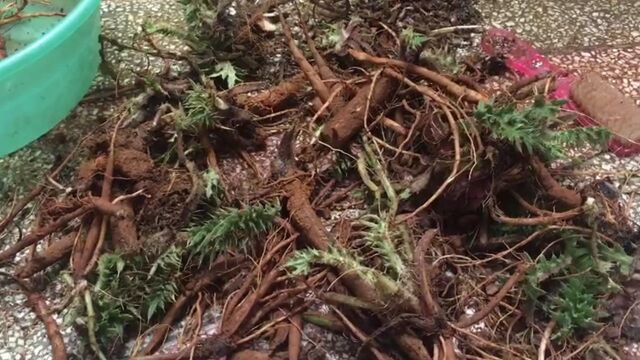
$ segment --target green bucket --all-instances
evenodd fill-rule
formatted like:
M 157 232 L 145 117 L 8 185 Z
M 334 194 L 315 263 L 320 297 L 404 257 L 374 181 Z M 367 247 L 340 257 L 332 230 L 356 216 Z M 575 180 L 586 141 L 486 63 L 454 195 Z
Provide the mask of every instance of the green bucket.
M 67 15 L 63 17 L 35 17 L 0 27 L 0 33 L 5 39 L 9 57 L 0 61 L 0 157 L 19 149 L 40 137 L 65 118 L 85 95 L 97 73 L 100 61 L 99 49 L 100 17 L 99 6 L 101 0 L 50 0 L 45 2 L 30 1 L 24 11 L 28 13 L 37 12 L 62 12 Z M 0 8 L 16 1 L 0 0 Z

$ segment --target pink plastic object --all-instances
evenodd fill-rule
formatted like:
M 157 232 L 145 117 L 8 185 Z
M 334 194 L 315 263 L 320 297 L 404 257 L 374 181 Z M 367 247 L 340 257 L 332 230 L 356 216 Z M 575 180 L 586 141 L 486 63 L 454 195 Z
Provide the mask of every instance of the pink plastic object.
M 556 88 L 551 95 L 552 99 L 565 100 L 564 109 L 577 114 L 576 123 L 580 126 L 593 126 L 598 124 L 595 120 L 580 112 L 577 105 L 572 100 L 570 96 L 572 83 L 579 77 L 570 74 L 551 62 L 541 54 L 529 43 L 517 37 L 514 33 L 504 29 L 492 28 L 486 32 L 480 44 L 481 48 L 487 55 L 504 58 L 507 67 L 513 72 L 520 76 L 527 78 L 536 76 L 545 73 L 552 73 L 556 75 Z M 632 156 L 640 153 L 640 145 L 626 143 L 615 137 L 609 144 L 609 150 L 619 157 Z

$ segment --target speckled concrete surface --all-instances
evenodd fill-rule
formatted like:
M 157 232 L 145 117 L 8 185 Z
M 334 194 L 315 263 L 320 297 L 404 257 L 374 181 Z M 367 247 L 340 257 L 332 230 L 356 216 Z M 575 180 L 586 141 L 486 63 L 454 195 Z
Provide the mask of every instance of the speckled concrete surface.
M 164 24 L 179 27 L 183 25 L 182 9 L 177 1 L 169 0 L 138 1 L 134 0 L 108 0 L 102 2 L 102 18 L 103 34 L 124 44 L 136 44 L 143 48 L 150 49 L 143 42 L 139 40 L 140 30 L 146 20 L 155 24 Z M 107 42 L 105 46 L 105 52 L 108 63 L 115 65 L 115 70 L 120 80 L 121 85 L 125 85 L 131 80 L 133 72 L 138 72 L 150 69 L 161 70 L 164 64 L 163 60 L 134 50 L 126 49 L 119 49 Z M 177 40 L 169 37 L 156 38 L 158 46 L 164 49 L 175 51 L 185 50 L 186 46 Z M 113 82 L 106 79 L 97 84 L 105 85 Z M 179 66 L 173 60 L 172 66 Z
M 638 105 L 640 105 L 640 45 L 635 46 L 625 46 L 603 47 L 574 51 L 565 51 L 561 50 L 550 53 L 549 58 L 555 63 L 562 65 L 567 69 L 578 74 L 590 71 L 594 71 L 599 73 L 610 82 L 628 96 L 635 100 Z
M 14 286 L 7 286 L 3 283 L 0 295 L 2 299 L 0 307 L 0 360 L 11 360 L 50 359 L 51 348 L 44 327 L 31 310 L 24 305 L 26 300 L 22 292 Z M 61 329 L 70 357 L 76 359 L 84 358 L 80 355 L 80 342 L 74 328 L 64 325 Z M 56 283 L 48 288 L 43 294 L 48 298 L 60 298 L 59 296 L 64 290 L 60 284 Z M 53 316 L 59 323 L 63 323 L 63 314 Z
M 566 48 L 570 47 L 579 48 L 588 46 L 607 45 L 622 45 L 640 41 L 640 1 L 632 0 L 537 0 L 478 0 L 478 7 L 484 17 L 486 22 L 515 30 L 542 48 Z

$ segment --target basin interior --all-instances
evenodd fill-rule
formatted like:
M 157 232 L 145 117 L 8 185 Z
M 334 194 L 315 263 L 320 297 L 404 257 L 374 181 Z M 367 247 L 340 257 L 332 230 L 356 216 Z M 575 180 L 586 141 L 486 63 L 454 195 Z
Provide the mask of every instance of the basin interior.
M 0 35 L 5 39 L 7 52 L 9 56 L 30 44 L 40 38 L 50 30 L 58 23 L 64 19 L 64 16 L 38 16 L 11 23 L 0 27 Z M 67 14 L 78 4 L 80 0 L 30 0 L 22 13 L 60 13 Z M 17 1 L 17 5 L 21 4 L 23 0 L 0 0 L 0 9 L 4 9 L 15 8 Z M 0 10 L 0 14 L 10 14 L 12 13 Z

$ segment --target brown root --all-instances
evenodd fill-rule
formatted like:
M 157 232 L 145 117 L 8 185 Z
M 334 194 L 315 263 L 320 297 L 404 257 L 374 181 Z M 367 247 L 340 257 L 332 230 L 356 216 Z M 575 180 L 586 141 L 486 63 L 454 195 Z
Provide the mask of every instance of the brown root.
M 7 57 L 6 42 L 5 38 L 1 35 L 0 36 L 0 60 L 1 60 Z
M 370 350 L 377 360 L 391 360 L 391 357 L 380 350 L 374 340 L 370 340 L 369 336 L 360 329 L 354 324 L 341 312 L 337 309 L 334 308 L 334 311 L 345 325 L 354 335 L 358 339 L 369 346 Z
M 365 113 L 367 109 L 367 102 L 371 93 L 369 108 L 369 116 L 374 118 L 395 88 L 395 80 L 382 76 L 375 84 L 373 91 L 371 89 L 372 84 L 364 86 L 358 91 L 354 98 L 341 108 L 337 112 L 324 126 L 322 134 L 322 140 L 331 146 L 339 148 L 343 147 L 364 127 L 365 119 Z
M 527 218 L 514 218 L 502 215 L 498 209 L 493 206 L 489 211 L 491 215 L 492 219 L 500 223 L 511 225 L 520 226 L 549 225 L 568 220 L 576 217 L 583 213 L 582 208 L 574 209 L 564 212 L 554 213 L 550 215 Z
M 324 83 L 321 78 L 311 64 L 307 60 L 302 52 L 297 46 L 284 17 L 280 13 L 280 21 L 282 25 L 284 35 L 285 35 L 288 45 L 294 59 L 305 75 L 313 88 L 322 101 L 326 102 L 330 95 L 329 88 Z
M 327 250 L 330 244 L 334 242 L 311 206 L 305 187 L 300 180 L 294 179 L 286 188 L 288 196 L 287 207 L 290 214 L 292 223 L 311 246 L 321 250 Z M 378 295 L 374 288 L 356 275 L 352 273 L 347 272 L 342 279 L 353 292 L 366 301 L 374 303 L 378 301 Z
M 299 74 L 284 80 L 276 86 L 260 91 L 255 95 L 251 96 L 247 94 L 240 94 L 234 97 L 234 101 L 236 105 L 253 113 L 260 116 L 264 116 L 281 111 L 289 107 L 295 106 L 295 101 L 304 91 L 307 86 L 307 81 L 304 74 Z
M 300 25 L 310 51 L 313 57 L 319 73 L 323 80 L 336 80 L 338 79 L 334 72 L 333 72 L 320 52 L 316 49 L 315 43 L 310 34 L 305 21 L 302 19 L 302 15 L 298 6 L 297 10 L 301 20 Z M 337 99 L 333 101 L 333 109 L 338 109 L 344 106 L 344 94 Z M 335 92 L 341 86 L 339 82 L 336 82 L 336 84 L 330 87 L 331 93 Z
M 79 235 L 79 232 L 71 232 L 51 244 L 40 254 L 36 254 L 26 263 L 20 266 L 16 267 L 15 272 L 16 277 L 21 278 L 27 278 L 68 257 L 72 250 L 74 243 Z
M 166 334 L 173 323 L 178 317 L 190 300 L 199 292 L 208 286 L 220 276 L 225 269 L 229 269 L 241 263 L 244 259 L 244 257 L 239 256 L 234 258 L 222 257 L 215 261 L 211 268 L 199 274 L 185 286 L 185 290 L 176 300 L 166 313 L 160 323 L 156 327 L 149 341 L 138 355 L 146 355 L 152 353 L 162 342 Z
M 302 314 L 302 318 L 306 323 L 310 323 L 332 332 L 340 334 L 345 333 L 346 329 L 343 323 L 339 319 L 332 315 L 326 314 L 319 312 L 313 312 L 309 311 Z
M 45 188 L 45 183 L 41 183 L 30 191 L 28 195 L 20 201 L 17 205 L 13 205 L 9 213 L 0 223 L 0 236 L 6 229 L 6 228 L 25 207 L 41 194 Z M 93 134 L 91 133 L 87 134 L 66 157 L 47 177 L 50 180 L 55 180 L 77 151 L 81 144 L 82 144 Z M 0 35 L 0 41 L 2 41 L 2 37 Z
M 124 254 L 128 254 L 137 253 L 141 250 L 143 245 L 138 236 L 138 232 L 134 214 L 133 204 L 129 199 L 121 202 L 121 206 L 124 217 L 119 219 L 113 218 L 110 219 L 110 227 L 111 241 L 115 249 Z
M 7 215 L 0 223 L 0 234 L 2 234 L 6 229 L 8 225 L 12 223 L 16 216 L 30 203 L 37 197 L 42 193 L 45 188 L 44 184 L 40 184 L 35 188 L 17 204 L 12 207 L 11 211 Z
M 583 200 L 579 193 L 573 190 L 568 189 L 560 185 L 552 176 L 542 161 L 533 155 L 530 160 L 530 164 L 538 180 L 546 192 L 548 196 L 560 202 L 569 208 L 576 208 L 582 205 Z
M 529 265 L 524 263 L 520 263 L 513 275 L 507 280 L 503 286 L 487 304 L 481 309 L 470 317 L 461 320 L 456 323 L 454 327 L 461 328 L 466 328 L 482 320 L 506 297 L 508 293 L 519 281 L 523 279 L 525 274 L 529 267 Z
M 85 214 L 94 209 L 93 204 L 88 204 L 60 217 L 46 227 L 34 230 L 30 233 L 8 248 L 0 254 L 0 263 L 11 260 L 20 251 L 36 243 L 40 240 L 60 229 L 69 222 Z
M 445 90 L 458 98 L 465 99 L 472 102 L 483 102 L 489 100 L 486 96 L 468 88 L 459 85 L 445 77 L 437 73 L 422 67 L 399 60 L 377 57 L 373 56 L 361 51 L 351 49 L 353 50 L 349 50 L 350 55 L 357 60 L 378 65 L 385 65 L 397 67 L 420 76 L 440 86 Z
M 230 354 L 233 350 L 233 345 L 226 339 L 222 338 L 217 335 L 212 335 L 198 340 L 196 344 L 190 345 L 174 353 L 167 353 L 148 355 L 136 356 L 132 356 L 130 360 L 176 360 L 199 359 L 215 359 L 224 358 Z
M 108 221 L 108 215 L 96 215 L 92 223 L 86 239 L 81 247 L 81 251 L 77 259 L 78 263 L 73 263 L 74 271 L 74 276 L 76 279 L 87 274 L 92 266 L 91 263 L 97 261 L 98 256 L 105 238 Z M 102 201 L 107 202 L 111 201 L 116 153 L 115 145 L 119 128 L 125 118 L 123 117 L 115 123 L 111 137 L 109 150 L 100 197 Z
M 57 323 L 48 310 L 48 306 L 43 296 L 39 293 L 32 291 L 27 291 L 27 302 L 39 319 L 44 323 L 47 335 L 51 344 L 52 352 L 52 360 L 65 360 L 68 358 L 63 338 L 61 334 Z
M 437 230 L 433 229 L 428 231 L 422 236 L 414 253 L 414 260 L 416 264 L 420 288 L 422 295 L 423 315 L 426 317 L 435 317 L 444 320 L 444 313 L 438 302 L 435 298 L 432 291 L 430 277 L 431 271 L 430 267 L 426 264 L 424 257 L 431 243 L 437 234 Z
M 402 333 L 394 336 L 394 340 L 405 354 L 407 357 L 407 359 L 414 360 L 431 360 L 431 357 L 428 352 L 421 340 L 414 335 L 407 332 Z
M 288 197 L 287 208 L 291 216 L 291 221 L 308 243 L 314 247 L 321 250 L 327 250 L 331 244 L 336 244 L 327 231 L 311 206 L 307 193 L 304 186 L 300 180 L 294 179 L 286 186 L 286 190 Z M 338 268 L 341 274 L 340 279 L 347 286 L 351 292 L 363 301 L 373 304 L 386 304 L 392 301 L 395 306 L 413 313 L 420 313 L 420 307 L 418 301 L 407 293 L 401 294 L 406 296 L 401 296 L 394 292 L 402 289 L 394 289 L 384 288 L 387 292 L 383 294 L 378 291 L 377 288 L 357 274 L 346 268 Z M 385 288 L 391 281 L 381 274 L 379 286 Z
M 53 317 L 45 298 L 40 293 L 33 290 L 29 284 L 29 283 L 10 274 L 3 272 L 0 274 L 11 279 L 22 289 L 26 296 L 26 300 L 27 304 L 37 316 L 39 320 L 43 322 L 51 347 L 51 355 L 53 360 L 67 360 L 68 356 L 62 335 L 56 321 Z
M 299 360 L 302 346 L 301 342 L 302 338 L 302 318 L 300 314 L 296 314 L 291 317 L 291 324 L 289 325 L 288 338 L 288 360 Z
M 266 274 L 260 283 L 259 287 L 242 302 L 233 312 L 228 318 L 228 320 L 222 326 L 221 333 L 224 338 L 229 338 L 235 334 L 243 325 L 249 314 L 253 309 L 257 302 L 266 295 L 269 290 L 273 285 L 280 274 L 282 270 L 278 267 L 277 267 Z
M 104 215 L 112 216 L 116 218 L 123 219 L 128 217 L 133 218 L 133 214 L 132 210 L 124 206 L 120 206 L 102 198 L 90 197 L 89 199 L 91 203 L 95 206 L 95 209 Z

